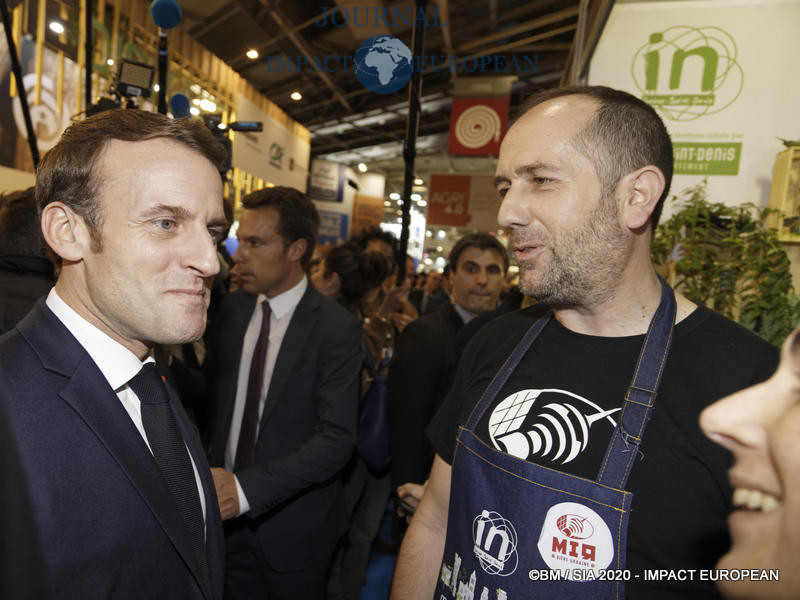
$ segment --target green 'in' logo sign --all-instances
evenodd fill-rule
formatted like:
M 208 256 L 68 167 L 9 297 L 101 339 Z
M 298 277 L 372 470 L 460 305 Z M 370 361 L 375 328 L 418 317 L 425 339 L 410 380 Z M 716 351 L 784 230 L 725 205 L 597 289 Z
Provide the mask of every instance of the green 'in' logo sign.
M 719 112 L 731 105 L 741 93 L 743 81 L 742 69 L 737 62 L 737 47 L 732 37 L 718 27 L 673 26 L 660 32 L 651 32 L 648 42 L 637 50 L 631 68 L 634 81 L 641 93 L 644 100 L 660 110 L 664 117 L 677 121 L 688 121 Z

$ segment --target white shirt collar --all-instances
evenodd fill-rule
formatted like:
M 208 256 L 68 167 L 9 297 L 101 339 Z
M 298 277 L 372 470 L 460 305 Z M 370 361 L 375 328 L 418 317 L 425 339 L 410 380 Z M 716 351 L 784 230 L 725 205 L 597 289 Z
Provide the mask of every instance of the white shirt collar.
M 308 284 L 307 277 L 304 275 L 299 283 L 290 289 L 268 300 L 271 312 L 276 319 L 280 319 L 295 308 L 300 301 L 306 291 Z M 262 301 L 268 298 L 263 294 L 259 294 L 257 300 L 257 306 L 260 306 Z
M 457 303 L 458 302 L 453 301 L 452 303 L 454 308 L 461 318 L 465 325 L 468 323 L 477 316 L 473 313 L 467 310 Z
M 141 370 L 143 363 L 136 355 L 85 319 L 59 297 L 56 291 L 53 287 L 46 299 L 46 305 L 67 328 L 91 357 L 109 383 L 112 389 L 117 390 L 123 386 Z M 153 362 L 153 358 L 148 358 L 143 362 Z

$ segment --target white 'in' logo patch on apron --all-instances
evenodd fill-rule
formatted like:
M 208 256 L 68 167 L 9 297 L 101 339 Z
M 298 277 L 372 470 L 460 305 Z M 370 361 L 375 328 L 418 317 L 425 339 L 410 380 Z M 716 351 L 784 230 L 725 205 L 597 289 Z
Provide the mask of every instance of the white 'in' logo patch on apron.
M 584 573 L 588 570 L 595 571 L 595 575 L 609 566 L 614 556 L 614 547 L 612 535 L 606 523 L 595 511 L 581 504 L 569 502 L 553 505 L 547 512 L 538 542 L 538 548 L 543 560 L 552 570 L 567 571 L 576 570 Z M 585 576 L 574 579 L 585 580 Z
M 474 546 L 473 550 L 475 555 L 484 571 L 490 574 L 502 576 L 511 575 L 516 569 L 518 564 L 517 545 L 517 534 L 513 524 L 494 511 L 483 510 L 473 521 L 472 529 Z

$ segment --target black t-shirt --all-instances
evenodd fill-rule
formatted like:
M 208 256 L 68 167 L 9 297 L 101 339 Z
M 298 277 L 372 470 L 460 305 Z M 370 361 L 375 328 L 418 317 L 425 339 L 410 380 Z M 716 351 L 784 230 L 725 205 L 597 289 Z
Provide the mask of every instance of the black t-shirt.
M 727 479 L 730 455 L 703 435 L 697 420 L 702 409 L 720 398 L 769 377 L 778 365 L 778 350 L 735 323 L 701 306 L 675 326 L 672 345 L 651 419 L 645 431 L 640 460 L 635 464 L 626 489 L 634 493 L 629 527 L 627 566 L 634 577 L 627 585 L 628 598 L 651 600 L 684 596 L 702 598 L 718 598 L 709 581 L 670 582 L 637 580 L 634 575 L 648 569 L 711 569 L 729 545 L 726 523 L 732 491 Z M 576 334 L 552 318 L 478 424 L 476 433 L 483 441 L 506 453 L 580 476 L 595 480 L 645 336 L 609 338 Z M 458 425 L 465 424 L 487 385 L 535 319 L 543 312 L 541 307 L 534 307 L 495 319 L 477 333 L 464 352 L 451 390 L 427 431 L 437 454 L 451 464 Z

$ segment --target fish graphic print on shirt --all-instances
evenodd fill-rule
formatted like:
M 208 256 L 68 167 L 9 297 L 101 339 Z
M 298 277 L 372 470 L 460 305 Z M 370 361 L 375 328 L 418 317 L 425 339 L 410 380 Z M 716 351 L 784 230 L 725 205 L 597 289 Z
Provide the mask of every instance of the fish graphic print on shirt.
M 590 400 L 565 390 L 549 388 L 545 389 L 524 389 L 508 396 L 495 406 L 489 418 L 489 438 L 496 449 L 521 459 L 548 466 L 564 465 L 570 463 L 590 447 L 593 442 L 597 444 L 601 452 L 605 449 L 616 424 L 614 417 L 621 407 L 605 410 Z

